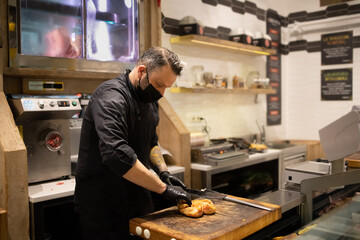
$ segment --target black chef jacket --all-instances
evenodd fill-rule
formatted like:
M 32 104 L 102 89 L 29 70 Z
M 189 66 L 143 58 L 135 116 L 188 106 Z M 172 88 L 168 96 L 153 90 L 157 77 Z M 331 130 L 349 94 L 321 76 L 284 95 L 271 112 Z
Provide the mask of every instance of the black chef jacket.
M 94 91 L 83 118 L 76 174 L 76 184 L 74 198 L 75 211 L 83 215 L 93 218 L 95 226 L 105 231 L 112 231 L 122 229 L 127 232 L 129 227 L 128 220 L 153 211 L 153 206 L 150 191 L 131 183 L 122 177 L 134 164 L 138 158 L 147 168 L 150 168 L 150 149 L 157 144 L 156 128 L 159 120 L 158 103 L 144 103 L 137 97 L 135 87 L 130 81 L 128 75 L 130 71 L 128 69 L 125 74 L 120 75 L 116 78 L 103 83 Z

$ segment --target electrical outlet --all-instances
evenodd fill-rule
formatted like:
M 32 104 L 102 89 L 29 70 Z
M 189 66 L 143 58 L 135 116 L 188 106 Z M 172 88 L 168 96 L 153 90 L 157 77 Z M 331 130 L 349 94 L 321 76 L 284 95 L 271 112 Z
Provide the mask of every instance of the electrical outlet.
M 193 119 L 191 120 L 196 121 L 201 121 L 203 118 L 199 116 L 195 116 L 191 118 Z

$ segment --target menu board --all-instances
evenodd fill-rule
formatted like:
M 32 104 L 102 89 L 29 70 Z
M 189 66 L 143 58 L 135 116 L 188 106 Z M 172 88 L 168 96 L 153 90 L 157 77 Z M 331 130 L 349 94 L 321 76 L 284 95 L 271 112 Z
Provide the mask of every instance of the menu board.
M 321 100 L 325 101 L 326 100 L 352 100 L 352 68 L 347 68 L 343 69 L 339 69 L 321 70 Z
M 270 80 L 270 86 L 277 91 L 275 94 L 267 94 L 267 125 L 277 125 L 281 124 L 281 55 L 279 49 L 281 38 L 281 23 L 280 16 L 275 12 L 269 10 L 267 13 L 267 17 L 266 21 L 267 27 L 267 34 L 272 38 L 271 48 L 276 50 L 276 54 L 267 57 L 267 76 Z
M 353 35 L 352 31 L 348 31 L 346 32 L 341 32 L 337 33 L 325 34 L 321 36 L 321 57 L 322 65 L 343 64 L 352 63 L 353 61 L 352 35 Z

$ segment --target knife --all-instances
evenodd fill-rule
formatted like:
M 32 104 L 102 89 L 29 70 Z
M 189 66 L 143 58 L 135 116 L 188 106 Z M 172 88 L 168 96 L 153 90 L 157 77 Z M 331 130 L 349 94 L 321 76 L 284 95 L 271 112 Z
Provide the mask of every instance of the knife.
M 192 189 L 185 189 L 192 197 L 196 196 L 200 197 L 204 197 L 212 199 L 220 199 L 230 201 L 235 203 L 242 204 L 269 211 L 274 211 L 274 209 L 263 206 L 258 204 L 245 201 L 235 198 L 231 197 L 221 193 L 217 192 L 213 190 L 205 189 L 198 190 Z

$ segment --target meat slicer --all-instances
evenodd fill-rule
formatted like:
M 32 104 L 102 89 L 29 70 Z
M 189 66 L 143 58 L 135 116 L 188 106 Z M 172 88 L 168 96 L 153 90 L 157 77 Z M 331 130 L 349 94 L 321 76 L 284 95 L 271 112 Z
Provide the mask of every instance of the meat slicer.
M 350 112 L 342 117 L 319 130 L 320 140 L 326 156 L 328 163 L 313 161 L 308 161 L 293 165 L 285 168 L 285 182 L 291 183 L 300 184 L 303 180 L 320 176 L 333 174 L 339 172 L 343 172 L 345 167 L 344 158 L 360 149 L 360 106 L 354 106 Z
M 301 185 L 300 190 L 306 197 L 304 208 L 304 213 L 302 216 L 302 223 L 305 224 L 312 220 L 312 191 L 321 191 L 335 187 L 353 184 L 360 184 L 360 169 L 345 171 L 344 158 L 360 150 L 360 106 L 354 106 L 351 111 L 328 125 L 319 130 L 320 139 L 325 155 L 331 166 L 331 173 L 324 176 L 311 177 L 307 179 L 303 179 L 300 184 Z

